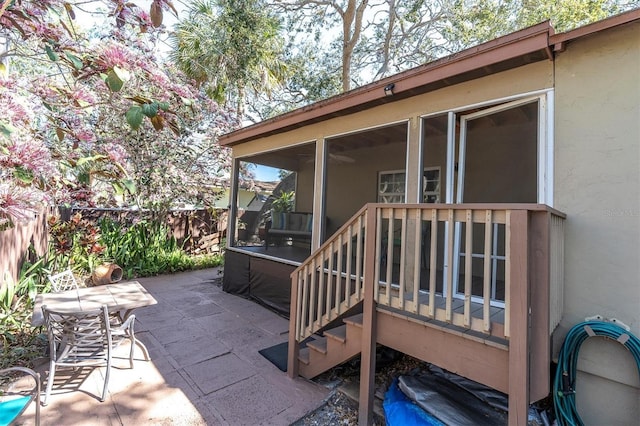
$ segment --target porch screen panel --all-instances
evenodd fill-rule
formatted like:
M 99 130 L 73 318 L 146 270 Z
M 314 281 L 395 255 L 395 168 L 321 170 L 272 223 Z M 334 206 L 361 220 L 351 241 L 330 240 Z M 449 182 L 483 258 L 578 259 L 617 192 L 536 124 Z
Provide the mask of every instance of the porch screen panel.
M 511 106 L 507 104 L 461 116 L 458 153 L 456 163 L 460 165 L 456 175 L 462 180 L 458 186 L 457 201 L 465 203 L 536 203 L 538 198 L 538 101 L 531 101 Z M 461 250 L 458 254 L 457 263 L 456 292 L 459 298 L 465 291 L 465 261 L 467 256 L 472 256 L 471 265 L 471 294 L 476 302 L 490 300 L 492 305 L 502 306 L 505 299 L 505 225 L 473 224 L 472 253 Z M 465 229 L 461 226 L 458 238 L 463 242 Z
M 453 185 L 453 181 L 447 184 L 446 179 L 448 175 L 447 152 L 448 114 L 442 114 L 437 116 L 425 117 L 422 121 L 422 165 L 421 190 L 423 203 L 440 203 L 445 202 L 445 189 L 448 184 Z M 442 221 L 434 224 L 426 217 L 422 222 L 422 231 L 420 236 L 422 240 L 421 271 L 419 279 L 420 289 L 430 293 L 430 282 L 434 282 L 435 293 L 441 295 L 443 291 L 443 270 L 445 262 L 445 225 Z M 430 262 L 433 255 L 435 262 Z M 434 271 L 432 264 L 436 265 Z M 435 253 L 431 252 L 435 247 Z
M 537 190 L 538 102 L 534 102 L 517 107 L 467 120 L 465 150 L 463 203 L 537 203 Z

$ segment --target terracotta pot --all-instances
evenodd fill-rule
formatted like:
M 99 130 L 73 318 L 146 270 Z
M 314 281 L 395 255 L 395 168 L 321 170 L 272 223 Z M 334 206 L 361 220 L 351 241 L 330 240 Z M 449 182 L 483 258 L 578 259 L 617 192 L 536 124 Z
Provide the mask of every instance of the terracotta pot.
M 122 278 L 123 274 L 122 268 L 115 264 L 104 264 L 95 268 L 95 269 L 92 275 L 92 280 L 94 285 L 100 285 L 119 282 Z

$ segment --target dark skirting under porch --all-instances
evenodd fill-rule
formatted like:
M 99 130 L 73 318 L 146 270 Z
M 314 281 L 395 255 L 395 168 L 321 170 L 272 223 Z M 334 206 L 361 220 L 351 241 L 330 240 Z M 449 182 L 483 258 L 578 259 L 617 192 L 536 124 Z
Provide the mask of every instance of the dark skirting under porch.
M 290 275 L 298 266 L 254 255 L 250 250 L 226 250 L 223 283 L 223 291 L 252 299 L 288 317 L 290 308 L 290 298 L 291 280 Z

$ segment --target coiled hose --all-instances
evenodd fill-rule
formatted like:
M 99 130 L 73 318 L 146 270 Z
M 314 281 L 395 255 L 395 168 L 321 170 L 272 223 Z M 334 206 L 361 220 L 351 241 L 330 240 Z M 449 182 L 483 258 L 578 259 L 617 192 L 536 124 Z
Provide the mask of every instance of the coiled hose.
M 593 336 L 603 336 L 617 341 L 625 346 L 633 354 L 640 374 L 640 339 L 620 326 L 610 322 L 595 320 L 588 320 L 574 326 L 569 332 L 566 337 L 559 354 L 558 365 L 555 376 L 553 392 L 554 405 L 558 423 L 562 426 L 583 426 L 584 424 L 577 411 L 575 403 L 575 392 L 576 376 L 579 350 L 584 341 Z

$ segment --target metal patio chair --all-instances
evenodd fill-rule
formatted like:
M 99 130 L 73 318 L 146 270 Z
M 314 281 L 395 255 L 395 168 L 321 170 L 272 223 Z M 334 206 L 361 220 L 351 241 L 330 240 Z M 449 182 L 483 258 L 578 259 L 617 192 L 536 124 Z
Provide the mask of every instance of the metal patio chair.
M 22 389 L 18 387 L 12 388 L 5 392 L 0 392 L 0 426 L 11 425 L 27 408 L 31 402 L 35 401 L 35 425 L 39 426 L 40 422 L 40 374 L 28 368 L 15 366 L 0 370 L 0 376 L 5 377 L 17 375 L 30 376 L 34 381 L 34 386 L 31 388 Z
M 79 286 L 71 269 L 68 269 L 64 271 L 57 274 L 51 275 L 50 274 L 48 278 L 52 285 L 54 292 L 58 292 L 75 289 L 78 289 Z
M 53 386 L 56 371 L 57 367 L 70 367 L 77 368 L 87 366 L 106 366 L 103 390 L 100 398 L 101 402 L 105 401 L 112 362 L 112 350 L 125 340 L 131 340 L 131 348 L 129 356 L 131 369 L 133 366 L 133 354 L 135 338 L 133 332 L 133 324 L 136 316 L 131 315 L 126 321 L 115 327 L 110 324 L 110 316 L 106 305 L 97 310 L 78 312 L 59 312 L 51 310 L 44 306 L 42 308 L 48 335 L 50 348 L 50 368 L 43 405 L 46 405 Z

